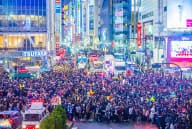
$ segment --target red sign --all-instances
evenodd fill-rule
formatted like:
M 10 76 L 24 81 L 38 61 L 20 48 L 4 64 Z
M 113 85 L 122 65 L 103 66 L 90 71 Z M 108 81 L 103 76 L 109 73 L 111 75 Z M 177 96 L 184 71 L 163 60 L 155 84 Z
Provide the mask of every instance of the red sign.
M 137 46 L 141 46 L 141 23 L 137 23 Z
M 59 48 L 59 44 L 56 44 L 56 48 Z
M 56 0 L 56 3 L 60 3 L 60 0 Z
M 25 69 L 19 69 L 19 73 L 26 73 L 28 71 Z
M 192 19 L 187 19 L 186 24 L 187 22 L 186 27 L 192 27 Z

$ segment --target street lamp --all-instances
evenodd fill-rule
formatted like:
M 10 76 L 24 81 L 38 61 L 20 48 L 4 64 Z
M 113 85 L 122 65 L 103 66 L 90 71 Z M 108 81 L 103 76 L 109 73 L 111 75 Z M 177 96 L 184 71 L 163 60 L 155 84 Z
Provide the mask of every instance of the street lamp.
M 108 50 L 105 46 L 103 49 L 104 53 L 104 59 L 107 51 L 108 53 Z M 103 64 L 103 73 L 104 71 L 104 67 L 105 61 Z M 102 75 L 102 80 L 105 78 L 103 76 L 105 75 Z M 103 88 L 104 86 L 104 81 L 103 83 Z

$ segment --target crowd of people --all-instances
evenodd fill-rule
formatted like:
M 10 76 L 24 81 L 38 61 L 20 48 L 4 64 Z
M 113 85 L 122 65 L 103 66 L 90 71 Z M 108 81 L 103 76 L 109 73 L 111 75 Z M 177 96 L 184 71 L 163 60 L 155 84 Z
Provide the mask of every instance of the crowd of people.
M 110 76 L 106 77 L 101 77 L 104 75 L 96 74 L 87 74 L 87 71 L 72 70 L 68 71 L 62 70 L 43 72 L 40 78 L 19 78 L 11 79 L 8 73 L 0 74 L 0 111 L 9 110 L 17 110 L 23 112 L 29 109 L 31 101 L 34 100 L 43 99 L 48 112 L 51 112 L 54 107 L 51 101 L 52 96 L 61 96 L 61 103 L 67 114 L 69 120 L 92 120 L 100 122 L 125 122 L 129 121 L 138 122 L 150 122 L 157 125 L 158 128 L 167 129 L 192 129 L 192 84 L 190 80 L 177 78 L 170 76 L 163 76 L 159 73 L 154 72 L 137 74 L 128 76 L 120 75 L 117 79 Z

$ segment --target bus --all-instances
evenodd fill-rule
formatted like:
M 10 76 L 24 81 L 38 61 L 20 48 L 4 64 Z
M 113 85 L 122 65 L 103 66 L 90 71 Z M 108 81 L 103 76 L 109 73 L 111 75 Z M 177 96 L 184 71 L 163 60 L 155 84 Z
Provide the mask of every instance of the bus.
M 87 61 L 86 56 L 78 56 L 78 69 L 85 69 L 86 67 L 86 63 Z
M 47 115 L 46 109 L 43 105 L 43 102 L 32 102 L 30 109 L 26 111 L 23 115 L 22 128 L 23 129 L 39 129 L 40 127 L 41 122 L 42 122 Z

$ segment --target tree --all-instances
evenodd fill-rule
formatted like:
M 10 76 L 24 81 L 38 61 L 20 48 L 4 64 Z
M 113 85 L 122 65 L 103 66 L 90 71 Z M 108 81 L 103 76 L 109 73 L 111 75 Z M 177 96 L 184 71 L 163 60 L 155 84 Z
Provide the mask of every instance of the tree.
M 45 118 L 41 124 L 41 129 L 67 129 L 67 125 L 66 122 L 67 118 L 66 114 L 65 109 L 62 108 L 61 105 L 57 105 L 59 106 L 56 106 L 50 115 Z

